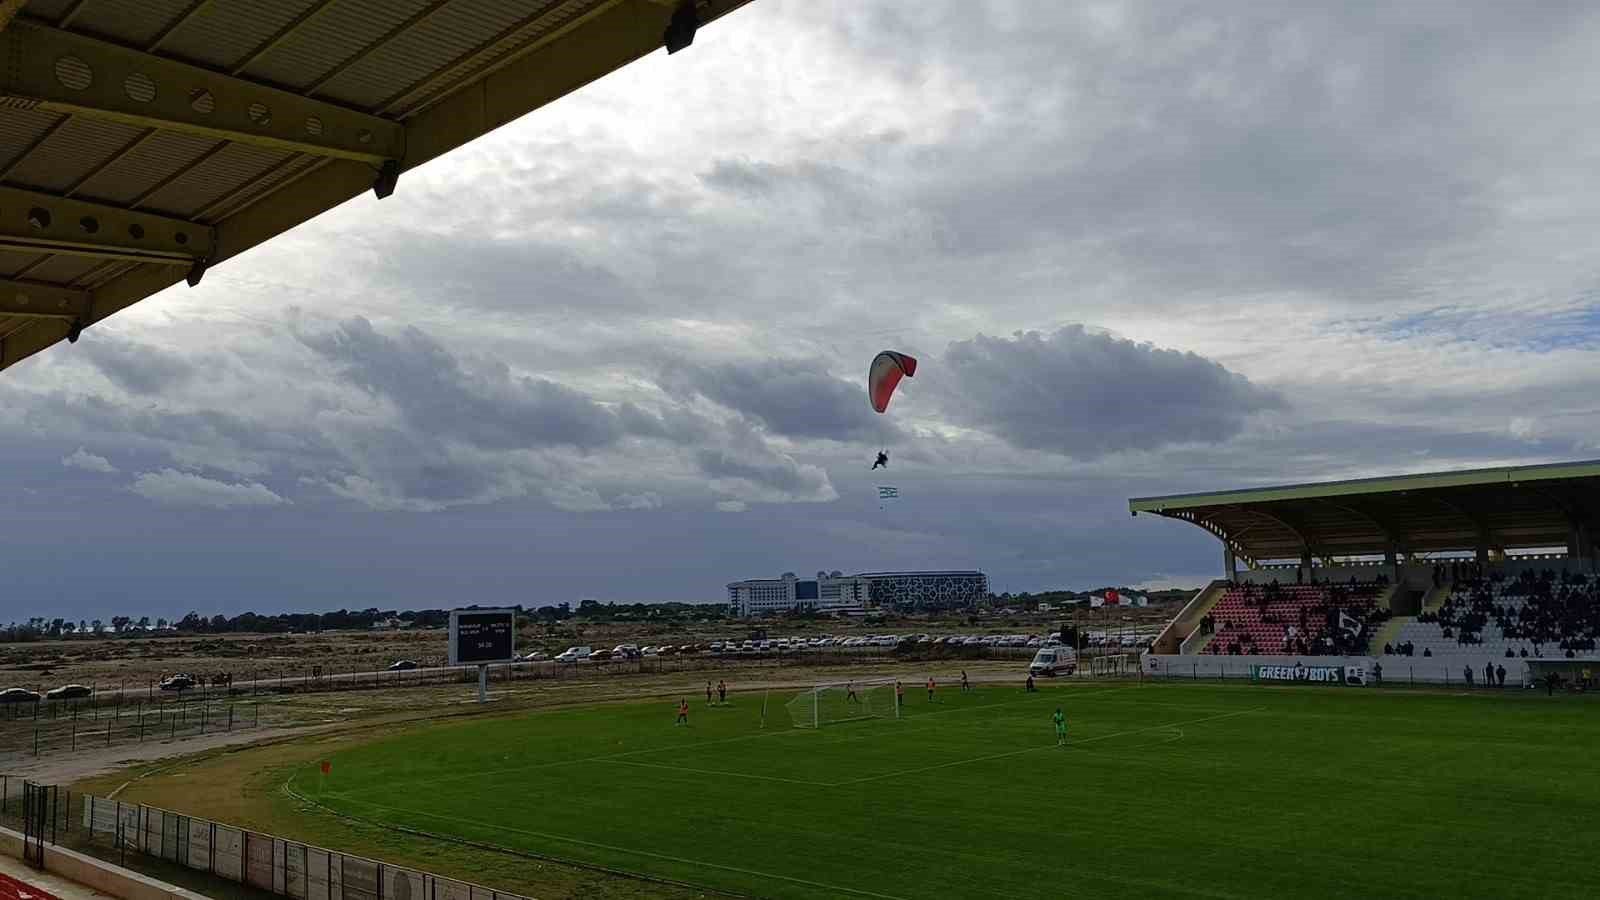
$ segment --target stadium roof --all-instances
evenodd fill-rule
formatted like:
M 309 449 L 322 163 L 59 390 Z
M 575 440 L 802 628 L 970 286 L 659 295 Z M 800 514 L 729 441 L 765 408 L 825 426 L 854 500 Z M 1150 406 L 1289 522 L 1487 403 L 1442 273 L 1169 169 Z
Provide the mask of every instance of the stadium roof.
M 0 370 L 8 367 L 183 279 L 194 285 L 211 267 L 370 189 L 382 197 L 394 190 L 399 175 L 664 46 L 681 50 L 696 28 L 750 1 L 739 0 L 0 0 Z
M 1134 515 L 1145 512 L 1194 523 L 1226 542 L 1238 556 L 1250 561 L 1378 555 L 1568 547 L 1571 551 L 1582 533 L 1592 540 L 1600 520 L 1600 460 L 1547 465 L 1484 469 L 1131 499 L 1128 506 Z

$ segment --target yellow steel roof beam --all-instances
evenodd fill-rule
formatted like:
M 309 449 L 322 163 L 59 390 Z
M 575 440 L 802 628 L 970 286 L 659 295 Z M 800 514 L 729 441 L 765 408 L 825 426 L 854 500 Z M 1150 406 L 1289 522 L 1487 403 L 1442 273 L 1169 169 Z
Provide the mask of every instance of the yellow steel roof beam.
M 74 319 L 87 319 L 89 314 L 90 295 L 87 291 L 22 280 L 0 279 L 0 318 L 11 317 Z
M 405 156 L 405 128 L 400 123 L 294 93 L 19 18 L 0 34 L 0 96 L 47 110 L 112 121 L 143 128 L 157 128 L 270 148 L 381 165 Z
M 184 265 L 206 261 L 214 250 L 215 230 L 209 225 L 87 201 L 9 187 L 0 187 L 0 249 Z

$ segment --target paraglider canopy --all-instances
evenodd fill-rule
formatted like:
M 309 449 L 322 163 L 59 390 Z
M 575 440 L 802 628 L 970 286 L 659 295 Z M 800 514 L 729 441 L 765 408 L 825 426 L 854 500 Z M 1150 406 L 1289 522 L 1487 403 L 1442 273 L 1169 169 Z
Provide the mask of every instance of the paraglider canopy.
M 871 363 L 868 376 L 868 387 L 869 401 L 876 412 L 884 413 L 896 388 L 903 377 L 914 377 L 917 366 L 917 359 L 898 352 L 886 350 L 878 354 Z

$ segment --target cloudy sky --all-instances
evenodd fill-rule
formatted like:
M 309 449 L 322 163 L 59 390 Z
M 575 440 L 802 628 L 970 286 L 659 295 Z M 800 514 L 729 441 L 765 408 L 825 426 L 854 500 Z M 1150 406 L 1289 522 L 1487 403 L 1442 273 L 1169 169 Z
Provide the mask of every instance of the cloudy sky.
M 1591 4 L 1145 3 L 759 0 L 704 31 L 689 52 L 655 55 L 405 177 L 390 200 L 358 199 L 210 273 L 198 289 L 175 288 L 0 376 L 0 550 L 7 614 L 104 615 L 582 600 L 717 600 L 727 580 L 825 568 L 983 567 L 1001 590 L 1199 582 L 1220 568 L 1219 546 L 1196 528 L 1127 514 L 1128 496 L 1598 455 L 1600 120 L 1600 15 Z M 885 347 L 923 360 L 885 417 L 870 412 L 862 383 L 868 360 Z M 901 500 L 880 510 L 876 484 L 899 486 Z M 878 449 L 892 453 L 890 475 L 866 470 Z

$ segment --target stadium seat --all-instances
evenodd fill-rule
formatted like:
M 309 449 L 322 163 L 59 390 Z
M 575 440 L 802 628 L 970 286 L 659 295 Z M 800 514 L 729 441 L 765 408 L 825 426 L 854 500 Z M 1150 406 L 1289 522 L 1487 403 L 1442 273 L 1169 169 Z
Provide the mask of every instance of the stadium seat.
M 1600 633 L 1600 578 L 1584 573 L 1550 570 L 1540 573 L 1524 572 L 1515 577 L 1458 583 L 1440 609 L 1426 621 L 1409 622 L 1402 626 L 1397 641 L 1414 643 L 1416 657 L 1430 650 L 1431 657 L 1461 665 L 1506 659 L 1508 649 L 1514 658 L 1557 658 L 1564 657 L 1567 646 L 1591 646 Z M 1593 650 L 1582 650 L 1583 655 L 1593 655 Z
M 1291 627 L 1312 646 L 1328 635 L 1328 610 L 1337 609 L 1365 623 L 1376 608 L 1376 599 L 1381 589 L 1375 582 L 1354 584 L 1318 585 L 1280 585 L 1274 588 L 1275 595 L 1263 602 L 1265 588 L 1261 586 L 1239 586 L 1228 589 L 1209 614 L 1216 624 L 1213 637 L 1202 650 L 1202 654 L 1225 655 L 1236 640 L 1250 647 L 1242 652 L 1264 655 L 1288 653 Z M 1303 612 L 1306 627 L 1300 629 Z

